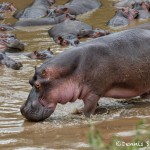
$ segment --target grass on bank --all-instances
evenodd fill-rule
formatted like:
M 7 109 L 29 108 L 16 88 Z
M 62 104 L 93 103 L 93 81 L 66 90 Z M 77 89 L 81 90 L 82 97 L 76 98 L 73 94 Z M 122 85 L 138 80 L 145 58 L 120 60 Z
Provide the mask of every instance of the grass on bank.
M 90 130 L 87 135 L 89 143 L 92 149 L 93 150 L 139 150 L 137 149 L 146 150 L 150 150 L 150 128 L 146 122 L 145 120 L 141 120 L 136 126 L 135 131 L 136 131 L 132 141 L 128 142 L 126 142 L 118 137 L 112 137 L 112 140 L 108 143 L 106 145 L 106 143 L 102 137 L 98 130 L 96 130 L 94 126 L 90 123 Z

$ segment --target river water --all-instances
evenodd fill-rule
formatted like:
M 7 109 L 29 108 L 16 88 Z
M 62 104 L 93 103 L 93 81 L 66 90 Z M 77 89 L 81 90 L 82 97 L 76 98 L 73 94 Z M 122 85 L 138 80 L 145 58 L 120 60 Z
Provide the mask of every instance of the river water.
M 40 65 L 43 61 L 29 59 L 25 56 L 28 52 L 41 49 L 45 49 L 51 46 L 51 49 L 56 55 L 66 49 L 56 45 L 48 35 L 47 31 L 51 26 L 44 26 L 42 27 L 23 28 L 10 32 L 16 34 L 18 38 L 22 40 L 26 45 L 24 52 L 7 54 L 11 57 L 23 63 L 23 68 L 18 71 L 1 66 L 0 77 L 0 150 L 12 149 L 19 150 L 67 150 L 90 150 L 87 139 L 87 133 L 89 130 L 89 120 L 80 115 L 75 114 L 76 110 L 82 108 L 83 104 L 81 101 L 76 101 L 75 103 L 63 105 L 58 105 L 54 114 L 48 119 L 42 122 L 35 123 L 33 122 L 29 122 L 20 114 L 20 107 L 27 98 L 28 95 L 31 88 L 28 82 L 29 78 L 34 74 L 34 65 Z M 139 120 L 145 118 L 150 122 L 150 100 L 142 100 L 137 98 L 129 101 L 110 99 L 102 99 L 100 102 L 101 107 L 98 111 L 98 114 L 92 117 L 92 120 L 95 124 L 97 128 L 102 134 L 105 140 L 107 141 L 111 139 L 112 135 L 119 135 L 129 140 L 134 130 L 135 126 Z M 112 5 L 113 2 L 109 0 L 102 0 L 103 6 L 99 9 L 78 17 L 78 19 L 82 20 L 96 28 L 106 29 L 112 32 L 114 31 L 105 26 L 106 23 L 114 14 L 115 9 Z M 31 0 L 22 1 L 18 0 L 9 0 L 19 9 L 25 8 L 29 4 L 31 3 Z M 7 18 L 4 22 L 14 23 L 16 20 L 12 18 Z M 129 26 L 134 26 L 143 23 L 143 21 L 135 21 Z M 63 4 L 68 0 L 58 0 L 58 4 Z M 4 1 L 0 0 L 0 4 Z

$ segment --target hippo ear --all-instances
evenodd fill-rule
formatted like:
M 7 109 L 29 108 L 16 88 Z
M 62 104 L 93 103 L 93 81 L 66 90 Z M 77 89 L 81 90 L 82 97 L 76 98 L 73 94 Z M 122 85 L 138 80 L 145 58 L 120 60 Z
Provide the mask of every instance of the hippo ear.
M 69 9 L 68 8 L 64 8 L 62 9 L 64 13 L 69 13 Z
M 33 52 L 36 56 L 37 55 L 37 51 L 36 50 Z

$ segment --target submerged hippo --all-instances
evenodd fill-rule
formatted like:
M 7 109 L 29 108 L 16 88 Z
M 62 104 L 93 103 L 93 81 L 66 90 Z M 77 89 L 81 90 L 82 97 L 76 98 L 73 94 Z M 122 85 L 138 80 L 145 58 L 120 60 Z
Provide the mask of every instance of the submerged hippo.
M 136 3 L 136 2 L 132 4 L 132 8 L 136 10 L 138 10 L 138 17 L 136 18 L 141 19 L 146 19 L 150 18 L 150 3 L 146 2 Z
M 51 37 L 53 37 L 54 41 L 58 44 L 63 46 L 70 45 L 68 44 L 75 46 L 79 44 L 79 38 L 84 37 L 98 37 L 103 36 L 107 34 L 108 34 L 108 32 L 103 30 L 98 29 L 94 30 L 93 27 L 83 22 L 76 20 L 66 20 L 63 22 L 58 24 L 51 28 L 48 32 Z
M 75 18 L 75 16 L 73 15 L 67 14 L 66 14 L 56 17 L 53 18 L 49 17 L 34 19 L 20 20 L 16 22 L 14 26 L 17 28 L 18 27 L 23 27 L 36 26 L 51 25 L 57 24 L 61 22 L 62 22 L 67 19 L 74 20 Z
M 78 99 L 82 99 L 84 103 L 84 108 L 83 113 L 88 117 L 92 114 L 94 114 L 98 101 L 102 97 L 124 98 L 126 99 L 131 98 L 137 96 L 142 96 L 150 91 L 150 49 L 150 31 L 142 29 L 131 29 L 129 30 L 123 31 L 98 38 L 85 42 L 77 47 L 72 48 L 58 55 L 52 59 L 42 64 L 40 67 L 36 68 L 33 78 L 29 81 L 32 87 L 31 91 L 26 102 L 22 105 L 21 110 L 22 115 L 26 118 L 31 121 L 40 121 L 45 119 L 49 117 L 54 111 L 58 103 L 63 104 L 76 101 Z
M 14 30 L 14 27 L 10 24 L 0 24 L 0 31 L 7 31 Z
M 69 2 L 64 5 L 52 8 L 49 11 L 49 15 L 52 16 L 57 16 L 61 15 L 65 13 L 69 13 L 73 15 L 77 15 L 85 13 L 91 11 L 91 10 L 99 8 L 101 5 L 101 3 L 97 0 L 69 0 Z
M 107 22 L 107 25 L 111 27 L 112 27 L 127 26 L 130 22 L 131 21 L 136 18 L 138 17 L 138 11 L 134 9 L 131 9 L 127 7 L 127 8 L 118 9 L 116 12 L 115 16 L 110 20 Z
M 41 50 L 35 51 L 27 55 L 29 58 L 35 59 L 39 59 L 43 60 L 51 58 L 54 56 L 53 52 L 49 49 L 51 48 L 49 48 L 45 50 Z
M 2 45 L 3 46 L 5 51 L 14 52 L 19 51 L 23 51 L 24 49 L 24 45 L 19 39 L 18 40 L 14 34 L 0 34 L 0 45 Z
M 49 5 L 50 6 L 56 1 L 54 0 L 34 0 L 34 1 L 30 6 L 23 10 L 15 14 L 14 17 L 18 19 L 30 19 L 30 18 L 34 19 L 43 17 L 47 16 L 48 12 Z
M 7 56 L 5 52 L 0 52 L 0 65 L 5 65 L 9 68 L 11 68 L 15 70 L 19 70 L 22 66 L 22 64 L 21 63 L 14 60 Z
M 13 14 L 16 10 L 16 9 L 13 5 L 13 3 L 7 2 L 2 2 L 4 3 L 0 4 L 0 13 L 2 13 L 9 12 Z
M 143 0 L 145 1 L 141 0 L 121 0 L 114 5 L 117 7 L 130 7 L 133 5 L 131 4 L 137 3 L 146 2 L 150 2 L 150 0 Z

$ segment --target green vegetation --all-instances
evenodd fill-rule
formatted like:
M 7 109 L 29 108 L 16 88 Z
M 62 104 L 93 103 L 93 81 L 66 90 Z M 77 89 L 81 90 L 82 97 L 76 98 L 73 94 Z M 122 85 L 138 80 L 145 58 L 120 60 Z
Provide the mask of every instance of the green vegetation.
M 144 150 L 150 150 L 150 129 L 148 125 L 144 119 L 137 124 L 135 131 L 135 136 L 134 136 L 132 141 L 128 142 L 126 142 L 123 140 L 117 137 L 112 137 L 112 140 L 108 143 L 106 144 L 103 139 L 98 130 L 96 130 L 94 126 L 91 123 L 90 126 L 90 130 L 88 134 L 88 138 L 90 145 L 91 146 L 93 150 L 137 150 L 143 147 L 147 148 Z

